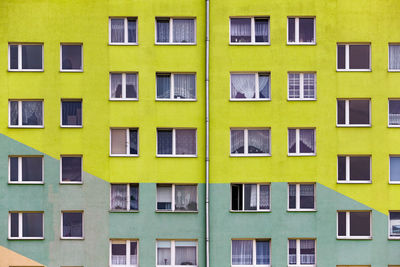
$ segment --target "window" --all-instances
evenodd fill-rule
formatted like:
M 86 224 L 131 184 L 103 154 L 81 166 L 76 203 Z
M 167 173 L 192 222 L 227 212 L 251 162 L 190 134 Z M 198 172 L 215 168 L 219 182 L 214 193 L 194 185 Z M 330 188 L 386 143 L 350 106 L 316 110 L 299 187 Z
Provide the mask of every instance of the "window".
M 337 211 L 337 237 L 340 239 L 372 239 L 371 232 L 371 211 Z
M 316 151 L 315 144 L 315 129 L 289 129 L 288 131 L 289 151 L 289 155 L 315 155 Z
M 231 211 L 270 211 L 270 184 L 231 184 Z
M 111 248 L 110 251 L 110 267 L 125 267 L 138 266 L 138 240 L 111 240 L 110 243 Z
M 157 184 L 157 211 L 197 211 L 197 185 L 189 185 L 161 184 Z
M 390 156 L 390 172 L 389 183 L 400 183 L 400 156 Z
M 339 99 L 337 101 L 337 125 L 340 126 L 370 126 L 370 100 L 357 100 L 353 99 L 349 100 Z
M 342 71 L 340 70 L 349 71 L 371 71 L 370 50 L 370 44 L 337 44 L 337 70 Z
M 388 121 L 389 127 L 400 127 L 400 100 L 396 99 L 389 99 L 389 117 Z
M 389 211 L 389 238 L 394 239 L 400 239 L 400 211 Z
M 231 131 L 231 156 L 265 156 L 270 155 L 270 129 L 260 128 L 239 129 L 233 128 Z
M 82 156 L 63 155 L 62 157 L 61 155 L 61 178 L 60 182 L 63 183 L 74 183 L 81 184 L 82 182 Z
M 43 126 L 43 100 L 28 100 L 24 101 L 20 100 L 9 100 L 9 127 L 21 127 L 42 128 Z
M 42 239 L 44 238 L 43 234 L 44 230 L 43 219 L 43 212 L 9 212 L 9 239 Z
M 157 100 L 196 100 L 196 74 L 172 73 L 156 73 L 156 86 Z
M 316 73 L 288 73 L 288 100 L 316 100 Z
M 156 44 L 195 44 L 196 40 L 196 30 L 195 19 L 191 18 L 156 18 Z
M 196 156 L 196 129 L 157 129 L 157 156 Z
M 400 71 L 400 44 L 389 44 L 389 71 Z
M 81 127 L 82 125 L 82 100 L 62 100 L 61 103 L 62 110 L 61 115 L 61 126 L 64 127 Z
M 83 212 L 81 211 L 63 211 L 62 214 L 62 236 L 60 236 L 64 239 L 83 239 Z
M 138 100 L 138 73 L 110 73 L 110 100 Z
M 250 18 L 230 18 L 230 44 L 269 44 L 269 17 L 252 17 Z
M 8 71 L 43 71 L 43 44 L 9 44 L 9 62 Z
M 110 35 L 109 40 L 110 44 L 115 44 L 119 45 L 126 44 L 137 44 L 137 18 L 128 17 L 126 18 L 110 18 L 109 21 L 109 31 Z
M 167 265 L 171 267 L 186 265 L 197 266 L 197 241 L 179 240 L 157 240 L 157 266 L 163 266 Z
M 231 260 L 232 262 L 232 266 L 253 266 L 266 267 L 270 266 L 270 240 L 262 239 L 254 239 L 250 240 L 232 240 L 232 246 L 231 250 L 232 252 L 232 256 Z
M 314 44 L 316 43 L 315 36 L 315 18 L 288 17 L 288 44 Z
M 138 129 L 133 128 L 121 129 L 115 128 L 110 129 L 111 141 L 111 156 L 138 156 Z
M 83 71 L 83 45 L 81 44 L 61 44 L 61 71 L 75 72 L 79 72 Z
M 230 73 L 230 80 L 231 100 L 270 100 L 270 73 Z
M 302 265 L 311 266 L 316 266 L 316 248 L 315 250 L 316 244 L 316 240 L 310 239 L 289 239 L 289 257 L 288 262 L 289 260 L 289 266 L 304 266 Z
M 43 183 L 43 157 L 39 156 L 9 156 L 9 183 L 39 183 L 39 184 Z
M 139 184 L 111 184 L 111 198 L 110 209 L 113 211 L 137 211 L 139 202 Z
M 315 184 L 289 184 L 288 205 L 288 210 L 291 211 L 313 211 L 316 209 L 315 206 Z
M 371 183 L 371 156 L 338 156 L 338 183 L 366 183 L 364 182 Z

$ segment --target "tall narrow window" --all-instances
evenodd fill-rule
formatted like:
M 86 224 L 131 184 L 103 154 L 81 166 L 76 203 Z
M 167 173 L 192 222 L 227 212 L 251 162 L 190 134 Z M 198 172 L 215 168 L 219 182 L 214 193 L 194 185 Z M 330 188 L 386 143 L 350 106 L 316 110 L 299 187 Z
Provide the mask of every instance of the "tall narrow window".
M 288 248 L 289 266 L 316 266 L 316 255 L 315 246 L 316 240 L 310 239 L 289 239 L 288 243 Z
M 64 239 L 82 239 L 83 237 L 83 212 L 81 211 L 75 212 L 77 211 L 63 211 L 62 214 L 62 236 L 60 236 Z
M 110 201 L 111 199 L 110 208 L 113 211 L 137 211 L 139 203 L 139 184 L 111 184 L 111 194 Z
M 251 239 L 249 240 L 232 240 L 232 247 L 231 252 L 232 250 L 231 260 L 232 266 L 243 266 L 243 265 L 247 266 L 270 267 L 270 240 L 264 239 Z
M 61 71 L 77 72 L 78 71 L 79 72 L 83 70 L 83 45 L 81 44 L 61 44 Z
M 338 238 L 349 239 L 368 239 L 372 238 L 371 233 L 371 211 L 337 211 L 337 234 Z
M 389 44 L 389 71 L 400 71 L 400 44 Z
M 338 156 L 338 183 L 360 183 L 371 182 L 371 156 Z
M 196 129 L 157 129 L 157 156 L 196 156 Z
M 110 73 L 110 100 L 138 100 L 138 73 Z
M 269 17 L 251 17 L 249 18 L 230 18 L 230 44 L 269 44 Z
M 197 186 L 193 185 L 157 184 L 157 210 L 162 211 L 162 210 L 167 211 L 197 211 Z
M 72 156 L 65 155 L 61 156 L 61 183 L 78 183 L 78 184 L 82 183 L 82 156 Z
M 261 156 L 266 156 L 270 155 L 270 130 L 263 128 L 256 128 L 240 129 L 232 128 L 231 131 L 231 156 L 252 156 L 256 155 Z
M 110 24 L 110 44 L 122 45 L 123 44 L 137 44 L 137 18 L 129 17 L 125 18 L 110 18 L 109 22 Z
M 29 100 L 25 101 L 17 100 L 9 100 L 9 127 L 20 127 L 43 128 L 43 100 Z
M 119 128 L 113 129 L 113 127 L 110 131 L 111 137 L 111 156 L 138 156 L 138 129 L 133 128 L 123 129 L 117 129 Z
M 288 73 L 288 100 L 316 100 L 316 73 Z
M 39 156 L 25 156 L 21 157 L 13 156 L 9 156 L 9 183 L 43 183 L 43 157 Z
M 110 254 L 110 267 L 138 267 L 138 240 L 110 240 L 110 247 L 111 245 Z
M 289 155 L 315 155 L 316 150 L 315 147 L 315 129 L 289 129 L 288 132 L 288 137 Z
M 389 127 L 400 127 L 400 100 L 398 99 L 389 99 L 389 116 L 388 121 Z
M 195 44 L 196 40 L 196 32 L 195 19 L 191 18 L 156 18 L 156 44 Z
M 61 105 L 62 110 L 61 115 L 62 119 L 61 124 L 62 127 L 81 127 L 82 125 L 82 100 L 62 100 Z
M 289 184 L 288 210 L 295 211 L 314 211 L 315 209 L 315 184 Z
M 184 265 L 197 266 L 197 241 L 181 240 L 157 240 L 157 266 L 164 266 L 166 265 L 171 267 L 180 266 Z
M 290 17 L 288 19 L 288 44 L 315 44 L 315 18 Z
M 43 71 L 43 44 L 9 44 L 9 65 L 8 67 L 9 71 Z
M 370 126 L 370 100 L 359 100 L 353 99 L 349 100 L 339 99 L 337 101 L 337 126 Z
M 270 184 L 231 184 L 231 211 L 270 211 Z
M 394 156 L 390 156 L 390 165 L 389 182 L 392 183 L 400 183 L 400 156 L 396 155 L 397 156 L 392 155 Z
M 230 87 L 231 89 L 231 100 L 266 100 L 270 99 L 270 73 L 264 72 L 266 73 L 231 73 L 230 77 L 231 81 Z
M 43 212 L 9 212 L 9 239 L 44 239 L 43 230 L 44 226 L 43 225 Z
M 370 44 L 337 44 L 337 70 L 346 71 L 368 71 L 371 69 L 370 50 Z
M 174 73 L 157 73 L 156 78 L 157 100 L 196 100 L 196 74 Z
M 400 239 L 400 211 L 389 211 L 389 238 L 394 239 Z

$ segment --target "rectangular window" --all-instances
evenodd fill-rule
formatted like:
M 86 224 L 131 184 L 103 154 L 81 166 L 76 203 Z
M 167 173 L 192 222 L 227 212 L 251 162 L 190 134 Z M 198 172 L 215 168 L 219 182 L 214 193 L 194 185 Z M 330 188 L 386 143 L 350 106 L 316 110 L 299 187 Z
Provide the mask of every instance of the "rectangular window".
M 156 73 L 156 100 L 196 100 L 196 75 L 187 73 Z
M 110 240 L 110 247 L 111 245 L 110 252 L 110 267 L 138 267 L 138 240 Z
M 166 265 L 170 267 L 180 266 L 184 265 L 197 266 L 197 241 L 179 240 L 157 240 L 157 266 L 164 266 Z
M 315 18 L 290 17 L 288 17 L 288 44 L 314 44 L 316 43 L 315 32 Z
M 43 44 L 9 44 L 9 62 L 8 71 L 43 71 Z
M 156 18 L 156 44 L 196 44 L 196 24 L 194 18 Z
M 389 167 L 390 165 L 389 183 L 400 183 L 400 156 L 390 156 L 390 162 Z
M 288 203 L 288 210 L 293 211 L 312 211 L 316 210 L 315 203 L 315 184 L 289 184 Z
M 337 126 L 353 126 L 357 127 L 366 126 L 370 126 L 370 100 L 368 99 L 363 100 L 357 99 L 337 99 Z
M 271 207 L 270 206 L 270 184 L 231 184 L 231 211 L 269 211 Z
M 62 221 L 61 226 L 62 224 L 61 238 L 66 239 L 83 239 L 83 212 L 81 211 L 62 211 Z
M 289 266 L 302 266 L 304 265 L 309 266 L 316 266 L 316 240 L 310 239 L 288 239 L 288 258 Z
M 372 239 L 371 232 L 371 211 L 337 211 L 337 237 L 343 239 Z
M 39 184 L 43 183 L 43 157 L 39 156 L 19 156 L 21 157 L 13 156 L 9 156 L 9 183 L 39 183 Z
M 289 152 L 288 150 L 289 155 L 315 155 L 316 151 L 315 142 L 315 129 L 289 129 L 288 132 L 288 142 Z
M 337 71 L 371 71 L 370 48 L 370 44 L 337 44 Z
M 231 156 L 266 156 L 270 155 L 270 130 L 263 128 L 254 128 L 242 129 L 234 128 L 230 130 L 231 136 Z
M 338 183 L 371 183 L 371 156 L 338 156 Z
M 197 185 L 189 185 L 161 184 L 157 184 L 157 210 L 162 211 L 197 211 Z
M 110 44 L 122 45 L 127 44 L 137 44 L 137 18 L 132 17 L 129 17 L 125 18 L 110 18 L 109 21 L 109 35 L 110 33 L 109 40 Z
M 44 230 L 43 217 L 43 212 L 9 212 L 9 239 L 42 239 L 44 238 L 43 234 Z
M 35 128 L 41 128 L 44 126 L 43 121 L 43 100 L 25 100 L 27 101 L 19 100 L 9 100 L 9 127 L 19 127 L 26 128 L 24 127 Z
M 83 71 L 83 45 L 81 44 L 61 44 L 61 71 L 74 72 L 79 72 Z
M 400 44 L 389 44 L 389 71 L 400 71 Z
M 138 129 L 132 128 L 121 129 L 115 128 L 111 128 L 110 131 L 110 156 L 138 156 Z
M 400 100 L 398 99 L 389 99 L 389 115 L 388 122 L 389 126 L 394 127 L 400 127 Z
M 82 125 L 82 100 L 62 100 L 61 103 L 61 126 L 64 127 L 81 127 Z
M 139 202 L 139 184 L 111 184 L 110 210 L 115 211 L 137 211 Z
M 316 100 L 316 73 L 288 73 L 288 100 Z
M 157 156 L 196 156 L 196 129 L 157 129 Z
M 270 73 L 265 72 L 265 73 L 259 72 L 261 73 L 230 73 L 230 80 L 231 100 L 242 100 L 240 101 L 249 100 L 270 100 Z
M 82 156 L 62 155 L 61 158 L 61 177 L 60 182 L 63 183 L 72 183 L 81 184 L 82 182 Z
M 400 239 L 400 211 L 389 211 L 389 238 L 394 239 Z
M 110 100 L 138 100 L 138 73 L 110 73 Z
M 248 18 L 230 18 L 230 44 L 269 44 L 269 17 L 250 17 Z
M 270 240 L 264 239 L 248 239 L 246 240 L 232 240 L 232 249 L 231 247 L 232 254 L 231 258 L 232 266 L 249 266 L 270 267 L 270 259 L 271 255 L 270 250 Z

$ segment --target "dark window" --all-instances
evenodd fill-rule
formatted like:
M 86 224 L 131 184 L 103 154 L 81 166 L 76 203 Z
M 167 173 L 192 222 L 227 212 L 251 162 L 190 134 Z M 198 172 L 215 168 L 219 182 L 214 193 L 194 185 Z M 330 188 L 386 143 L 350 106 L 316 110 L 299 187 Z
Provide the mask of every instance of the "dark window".
M 42 181 L 42 157 L 22 157 L 22 181 Z
M 19 235 L 19 214 L 17 213 L 11 213 L 11 228 L 10 226 L 11 230 L 10 236 L 13 237 L 18 237 Z
M 83 216 L 82 212 L 64 212 L 63 215 L 63 237 L 73 237 L 78 238 L 83 237 Z
M 289 209 L 296 209 L 296 185 L 294 184 L 290 184 L 289 187 Z
M 156 75 L 157 89 L 157 98 L 164 99 L 170 99 L 171 95 L 171 75 L 169 74 L 158 74 Z
M 157 133 L 157 153 L 162 155 L 163 154 L 172 154 L 172 139 L 173 131 L 171 130 L 158 130 Z
M 255 18 L 255 42 L 269 42 L 269 36 L 268 30 L 269 32 L 269 25 L 268 27 L 269 21 L 267 18 Z
M 251 18 L 231 18 L 230 22 L 231 24 L 230 32 L 231 36 L 231 42 L 234 43 L 251 42 Z
M 370 46 L 368 45 L 349 45 L 349 54 L 350 52 L 349 59 L 349 64 L 350 69 L 369 69 L 370 67 L 370 56 L 369 52 L 370 50 Z
M 346 101 L 344 100 L 337 100 L 337 120 L 338 124 L 346 124 Z
M 338 236 L 346 236 L 346 212 L 338 212 Z
M 22 69 L 42 69 L 42 45 L 22 45 Z
M 10 157 L 10 181 L 18 181 L 18 164 L 19 166 L 18 160 L 19 162 L 18 157 Z
M 295 36 L 295 18 L 289 18 L 288 21 L 288 41 L 290 42 L 294 42 L 296 41 Z
M 350 157 L 350 180 L 370 180 L 370 157 L 359 157 L 354 156 Z
M 300 185 L 300 209 L 314 209 L 314 185 Z
M 344 45 L 337 45 L 337 68 L 340 69 L 345 69 L 346 67 L 346 46 Z
M 169 19 L 157 19 L 156 25 L 157 29 L 157 42 L 164 43 L 168 43 L 170 39 L 170 35 L 169 32 L 170 30 Z
M 138 154 L 138 133 L 137 129 L 129 129 L 129 141 L 130 139 L 129 146 L 129 154 L 136 155 L 134 154 Z
M 136 184 L 130 184 L 130 210 L 138 210 L 139 200 L 139 186 Z
M 299 18 L 299 42 L 304 43 L 313 43 L 314 41 L 314 18 Z
M 82 45 L 62 45 L 62 70 L 82 70 Z
M 400 100 L 389 100 L 389 125 L 400 125 Z
M 62 157 L 62 181 L 65 182 L 81 182 L 82 180 L 82 158 L 80 157 Z
M 126 254 L 126 244 L 112 244 L 112 256 L 124 256 L 125 258 Z
M 231 200 L 232 210 L 241 210 L 243 209 L 242 205 L 243 199 L 242 191 L 243 192 L 242 186 L 244 186 L 241 184 L 232 184 L 231 191 L 232 189 L 232 198 Z
M 65 126 L 81 126 L 82 124 L 82 102 L 80 101 L 62 101 L 62 125 Z
M 136 19 L 130 18 L 128 18 L 128 42 L 131 43 L 136 43 Z
M 346 179 L 346 157 L 344 156 L 338 156 L 338 180 L 341 181 L 345 181 Z
M 255 184 L 245 184 L 244 187 L 244 209 L 247 210 L 257 210 L 257 185 Z
M 370 236 L 370 213 L 368 212 L 350 212 L 350 236 Z
M 349 116 L 349 120 L 350 124 L 369 124 L 369 100 L 349 100 L 349 112 L 350 112 Z
M 41 213 L 23 213 L 22 216 L 23 225 L 22 232 L 23 237 L 42 237 L 43 235 L 43 214 Z
M 18 69 L 18 64 L 19 66 L 18 60 L 19 56 L 18 55 L 18 45 L 10 45 L 10 69 Z

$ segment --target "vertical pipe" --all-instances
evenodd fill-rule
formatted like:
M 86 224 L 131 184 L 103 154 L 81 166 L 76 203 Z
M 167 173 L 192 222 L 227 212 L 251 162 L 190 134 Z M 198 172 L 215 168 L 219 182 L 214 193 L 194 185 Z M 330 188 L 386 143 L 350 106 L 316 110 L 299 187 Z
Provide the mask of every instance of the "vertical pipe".
M 206 65 L 205 69 L 206 73 L 205 72 L 206 100 L 206 116 L 205 120 L 206 124 L 206 163 L 205 161 L 206 168 L 205 173 L 206 171 L 206 197 L 205 201 L 206 211 L 206 267 L 210 267 L 210 236 L 209 213 L 209 177 L 210 169 L 209 165 L 210 161 L 209 154 L 210 138 L 209 115 L 209 100 L 210 102 L 209 95 L 209 54 L 210 48 L 209 50 L 210 18 L 210 9 L 209 0 L 206 0 Z

